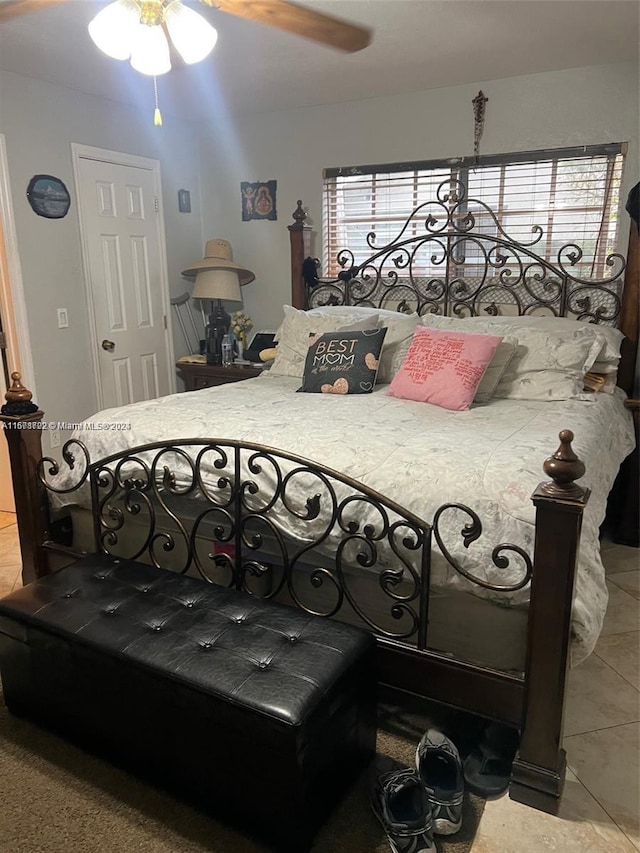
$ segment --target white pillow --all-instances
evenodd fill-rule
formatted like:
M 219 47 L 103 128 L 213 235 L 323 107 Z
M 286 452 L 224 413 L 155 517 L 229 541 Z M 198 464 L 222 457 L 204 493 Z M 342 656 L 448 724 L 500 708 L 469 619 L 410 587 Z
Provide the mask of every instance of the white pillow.
M 387 314 L 395 313 L 393 312 L 381 311 L 375 307 L 367 306 L 325 305 L 310 309 L 305 312 L 309 316 L 329 316 L 333 315 L 344 316 L 350 316 L 357 314 L 364 316 L 379 315 L 380 313 Z
M 535 315 L 507 316 L 502 315 L 495 317 L 484 316 L 478 317 L 464 317 L 464 321 L 475 326 L 487 321 L 509 327 L 509 331 L 504 334 L 515 334 L 513 328 L 530 327 L 555 331 L 574 331 L 578 328 L 586 328 L 601 344 L 601 349 L 592 368 L 593 372 L 604 373 L 612 373 L 617 371 L 620 358 L 620 349 L 624 334 L 615 327 L 576 320 L 571 318 Z M 436 315 L 425 315 L 425 324 L 429 325 L 429 318 Z
M 609 362 L 598 358 L 594 363 L 591 369 L 592 372 L 603 374 L 608 374 L 612 377 L 612 381 L 615 380 L 614 385 L 616 384 L 619 364 L 619 357 L 615 364 Z
M 494 397 L 502 379 L 507 372 L 517 352 L 517 338 L 507 337 L 499 344 L 476 390 L 473 402 L 479 404 L 487 403 Z
M 411 316 L 404 312 L 361 304 L 357 305 L 324 305 L 313 308 L 306 311 L 307 315 L 317 315 L 340 314 L 344 312 L 358 312 L 362 314 L 377 314 L 383 318 L 395 318 L 399 316 Z
M 381 312 L 380 325 L 387 329 L 381 355 L 377 379 L 377 383 L 390 383 L 395 375 L 405 357 L 414 333 L 420 321 L 417 314 L 404 315 L 398 312 Z
M 378 327 L 377 315 L 370 314 L 365 317 L 355 312 L 333 313 L 326 315 L 313 314 L 285 305 L 284 310 L 284 319 L 278 331 L 278 344 L 276 357 L 270 371 L 270 375 L 284 375 L 302 378 L 308 349 L 310 334 L 347 330 L 353 331 L 355 327 L 365 329 Z
M 583 399 L 584 376 L 592 367 L 603 346 L 603 337 L 594 334 L 592 325 L 569 321 L 570 325 L 562 324 L 547 328 L 527 323 L 521 324 L 511 322 L 511 318 L 453 318 L 430 314 L 423 317 L 424 325 L 461 331 L 470 330 L 492 334 L 508 333 L 518 341 L 517 351 L 501 379 L 493 397 L 547 401 L 552 400 Z M 556 318 L 550 318 L 554 323 Z

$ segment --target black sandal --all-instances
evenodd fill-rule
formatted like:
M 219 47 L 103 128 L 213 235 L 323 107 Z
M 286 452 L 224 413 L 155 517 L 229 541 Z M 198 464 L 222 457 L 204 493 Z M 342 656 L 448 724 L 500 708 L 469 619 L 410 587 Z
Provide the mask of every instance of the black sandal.
M 503 795 L 508 789 L 511 773 L 512 764 L 518 745 L 519 739 L 517 731 L 509 727 L 491 723 L 485 730 L 479 743 L 464 761 L 463 769 L 465 782 L 468 789 L 487 799 L 494 799 Z

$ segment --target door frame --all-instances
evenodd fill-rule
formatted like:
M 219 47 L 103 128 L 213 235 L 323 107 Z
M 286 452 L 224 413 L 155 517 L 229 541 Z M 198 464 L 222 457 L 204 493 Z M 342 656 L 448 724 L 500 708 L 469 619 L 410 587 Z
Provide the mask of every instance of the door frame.
M 7 281 L 0 268 L 0 312 L 9 330 L 7 337 L 7 351 L 12 371 L 20 370 L 23 385 L 32 392 L 34 398 L 37 402 L 37 394 L 27 317 L 26 305 L 14 213 L 9 181 L 9 172 L 5 136 L 0 132 L 0 215 L 2 222 L 8 277 Z M 9 332 L 15 329 L 15 335 Z
M 98 353 L 98 342 L 93 295 L 91 284 L 89 251 L 84 211 L 87 204 L 81 193 L 80 160 L 86 159 L 148 170 L 152 173 L 155 197 L 157 201 L 156 219 L 160 250 L 160 281 L 164 318 L 165 348 L 169 381 L 169 393 L 176 393 L 175 361 L 170 306 L 170 294 L 162 197 L 160 162 L 155 159 L 108 150 L 77 143 L 71 143 L 72 160 L 77 203 L 86 297 L 87 301 L 90 345 L 98 409 L 104 408 L 103 386 Z

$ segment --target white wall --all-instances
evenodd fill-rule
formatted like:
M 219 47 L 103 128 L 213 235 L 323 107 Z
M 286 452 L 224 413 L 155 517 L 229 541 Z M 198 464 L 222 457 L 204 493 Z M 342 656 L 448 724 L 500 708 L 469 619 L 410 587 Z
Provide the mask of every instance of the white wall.
M 638 181 L 639 89 L 637 64 L 630 62 L 525 76 L 396 96 L 257 115 L 237 120 L 233 129 L 225 125 L 209 129 L 203 134 L 200 151 L 203 194 L 203 224 L 208 237 L 225 237 L 232 242 L 235 257 L 256 273 L 256 281 L 243 289 L 245 308 L 260 327 L 273 327 L 279 322 L 282 304 L 290 300 L 289 239 L 287 228 L 298 198 L 302 199 L 311 221 L 319 232 L 321 217 L 322 169 L 328 167 L 464 156 L 473 154 L 473 113 L 471 101 L 480 88 L 489 99 L 480 153 L 487 154 L 613 142 L 629 142 L 622 196 Z M 240 180 L 263 181 L 277 179 L 278 221 L 241 222 Z M 625 250 L 628 233 L 628 217 L 624 213 L 620 247 Z M 316 235 L 313 253 L 320 255 L 321 239 Z
M 0 71 L 0 130 L 5 136 L 14 212 L 39 405 L 45 412 L 46 420 L 77 422 L 97 410 L 87 324 L 87 315 L 78 218 L 70 144 L 74 142 L 156 159 L 161 162 L 164 216 L 166 228 L 167 258 L 171 293 L 176 296 L 188 288 L 186 283 L 179 271 L 203 254 L 199 176 L 195 128 L 168 118 L 162 128 L 152 126 L 152 100 L 140 111 L 11 73 Z M 57 221 L 36 216 L 27 202 L 26 189 L 33 174 L 48 173 L 63 179 L 71 194 L 70 214 Z M 178 213 L 177 192 L 181 187 L 191 190 L 192 214 Z M 56 307 L 68 307 L 70 328 L 62 330 L 57 328 Z M 186 353 L 179 328 L 173 328 L 177 356 Z

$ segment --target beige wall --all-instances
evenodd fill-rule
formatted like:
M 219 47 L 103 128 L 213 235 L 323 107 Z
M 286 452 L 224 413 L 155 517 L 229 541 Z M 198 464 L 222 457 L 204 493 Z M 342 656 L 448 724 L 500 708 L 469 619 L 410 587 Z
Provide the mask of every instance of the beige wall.
M 37 401 L 49 420 L 76 422 L 96 411 L 96 401 L 87 326 L 87 315 L 77 207 L 70 144 L 74 142 L 156 159 L 161 163 L 163 198 L 170 288 L 173 296 L 185 291 L 187 283 L 178 273 L 189 263 L 203 255 L 200 198 L 200 179 L 197 158 L 196 128 L 167 117 L 162 128 L 152 126 L 152 101 L 140 111 L 0 70 L 0 130 L 5 136 L 12 198 L 38 397 Z M 69 189 L 72 201 L 70 212 L 64 219 L 50 220 L 37 216 L 28 205 L 25 192 L 32 175 L 40 173 L 52 174 L 62 179 Z M 178 213 L 177 192 L 181 187 L 191 190 L 192 214 Z M 70 328 L 61 330 L 57 327 L 56 307 L 68 308 Z M 173 328 L 177 356 L 185 352 L 180 328 Z
M 481 88 L 489 99 L 481 151 L 485 154 L 612 142 L 629 142 L 622 198 L 638 179 L 639 93 L 637 64 L 619 63 L 477 83 L 404 95 L 264 114 L 237 120 L 233 128 L 224 125 L 209 129 L 202 135 L 200 156 L 203 187 L 203 221 L 206 235 L 227 237 L 233 244 L 236 257 L 256 272 L 256 281 L 243 289 L 246 309 L 263 328 L 278 324 L 283 303 L 289 301 L 290 289 L 288 234 L 286 228 L 298 198 L 302 199 L 316 230 L 320 232 L 322 171 L 326 167 L 472 155 L 473 151 L 473 114 L 471 100 Z M 241 222 L 239 181 L 274 180 L 278 182 L 276 222 Z M 628 231 L 626 224 L 621 229 L 624 250 Z M 315 254 L 321 254 L 321 240 L 316 235 Z

